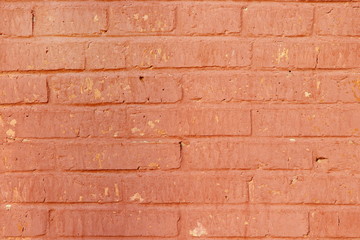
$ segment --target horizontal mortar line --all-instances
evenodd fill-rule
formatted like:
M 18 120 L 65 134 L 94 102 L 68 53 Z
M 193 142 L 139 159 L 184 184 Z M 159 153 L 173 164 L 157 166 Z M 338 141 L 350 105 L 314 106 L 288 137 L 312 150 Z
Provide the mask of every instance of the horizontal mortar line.
M 312 42 L 326 43 L 326 41 L 343 40 L 352 40 L 349 42 L 360 42 L 359 37 L 360 35 L 311 35 L 310 33 L 307 35 L 297 35 L 293 36 L 289 35 L 245 35 L 241 32 L 232 34 L 216 34 L 200 35 L 196 34 L 188 35 L 178 35 L 175 32 L 170 34 L 156 34 L 152 33 L 148 35 L 144 34 L 130 35 L 132 34 L 116 35 L 47 35 L 18 36 L 0 36 L 0 40 L 6 40 L 6 42 L 12 42 L 9 40 L 20 40 L 18 41 L 35 40 L 59 40 L 64 41 L 64 39 L 79 40 L 75 42 L 83 43 L 87 41 L 97 40 L 93 42 L 98 42 L 98 39 L 103 39 L 107 41 L 111 39 L 125 40 L 130 43 L 133 41 L 136 42 L 141 42 L 141 40 L 166 40 L 181 39 L 192 40 L 196 39 L 201 40 L 235 40 L 240 42 L 242 41 L 252 43 L 250 42 L 266 40 L 266 42 L 276 41 L 283 42 L 289 39 L 290 43 L 298 39 L 302 41 L 306 39 Z
M 267 74 L 270 72 L 274 74 L 289 74 L 289 69 L 267 69 L 263 70 L 240 67 L 228 67 L 224 68 L 210 67 L 188 67 L 186 68 L 168 68 L 164 69 L 134 68 L 105 69 L 95 69 L 65 70 L 67 69 L 59 70 L 33 70 L 0 71 L 2 75 L 3 74 L 30 75 L 28 74 L 57 75 L 67 75 L 76 74 L 83 75 L 92 73 L 96 75 L 107 74 L 133 74 L 129 77 L 136 77 L 132 75 L 145 74 L 145 76 L 152 76 L 156 74 L 163 75 L 169 74 L 182 75 L 189 75 L 194 74 L 209 73 L 209 75 L 212 73 L 224 74 L 224 75 L 232 73 L 235 74 L 252 74 L 256 75 Z M 357 74 L 357 68 L 348 68 L 344 69 L 340 68 L 335 68 L 333 69 L 301 69 L 291 70 L 291 73 L 298 73 L 298 72 L 310 74 L 324 74 L 328 75 L 335 74 Z M 298 75 L 294 75 L 295 78 Z
M 1 35 L 0 39 L 12 40 L 39 39 L 65 38 L 74 39 L 96 39 L 101 38 L 105 39 L 122 38 L 143 38 L 150 37 L 148 38 L 175 37 L 184 37 L 188 38 L 193 37 L 217 37 L 230 38 L 234 37 L 238 38 L 240 37 L 239 41 L 246 40 L 269 39 L 277 39 L 281 38 L 282 40 L 291 39 L 307 39 L 320 40 L 325 40 L 325 38 L 330 38 L 334 40 L 333 38 L 340 39 L 349 39 L 358 40 L 359 35 L 344 35 L 322 34 L 316 34 L 312 35 L 311 33 L 305 34 L 284 35 L 270 34 L 252 34 L 242 32 L 220 33 L 194 33 L 188 34 L 179 32 L 167 33 L 159 32 L 157 33 L 151 32 L 147 33 L 139 34 L 109 34 L 105 35 L 99 34 L 51 34 L 53 35 L 40 34 L 27 36 L 5 35 Z
M 190 71 L 229 71 L 237 71 L 252 72 L 255 74 L 258 72 L 263 73 L 267 73 L 269 72 L 274 73 L 283 72 L 287 72 L 291 69 L 291 72 L 309 72 L 314 73 L 329 72 L 341 72 L 356 73 L 355 71 L 359 70 L 360 67 L 342 68 L 303 68 L 299 69 L 291 67 L 273 68 L 253 68 L 249 65 L 247 66 L 232 67 L 222 66 L 211 66 L 189 67 L 148 67 L 140 68 L 136 66 L 127 68 L 107 69 L 82 69 L 68 70 L 64 69 L 46 70 L 22 70 L 4 71 L 0 71 L 0 74 L 4 75 L 9 74 L 9 75 L 16 74 L 52 74 L 69 73 L 67 74 L 76 73 L 97 73 L 101 72 L 105 73 L 110 72 L 129 72 L 131 71 L 136 72 L 149 73 L 153 73 L 153 71 L 160 71 L 164 70 L 169 71 L 179 71 L 183 70 Z
M 4 202 L 0 204 L 1 205 L 15 204 L 11 207 L 23 207 L 33 206 L 35 207 L 41 205 L 45 208 L 46 207 L 59 207 L 61 210 L 61 207 L 79 207 L 77 206 L 85 207 L 80 209 L 74 208 L 68 208 L 68 210 L 75 210 L 88 209 L 92 207 L 99 207 L 94 209 L 106 210 L 100 207 L 114 206 L 112 207 L 130 207 L 126 210 L 133 210 L 135 206 L 146 209 L 148 207 L 152 209 L 157 207 L 164 208 L 168 210 L 174 210 L 172 209 L 180 210 L 187 209 L 193 207 L 222 207 L 226 208 L 237 207 L 243 208 L 250 207 L 280 207 L 282 206 L 286 208 L 291 206 L 294 207 L 305 207 L 309 208 L 304 211 L 319 210 L 313 207 L 322 207 L 325 209 L 330 207 L 334 211 L 334 207 L 343 210 L 347 208 L 358 207 L 360 206 L 360 204 L 320 204 L 309 203 L 304 204 L 298 203 L 280 203 L 276 204 L 272 203 L 255 203 L 251 202 L 237 203 L 182 203 L 178 202 L 170 203 L 149 203 L 127 202 L 121 201 L 123 202 Z M 171 208 L 173 207 L 179 207 L 177 208 Z M 112 210 L 117 210 L 115 209 L 109 209 Z

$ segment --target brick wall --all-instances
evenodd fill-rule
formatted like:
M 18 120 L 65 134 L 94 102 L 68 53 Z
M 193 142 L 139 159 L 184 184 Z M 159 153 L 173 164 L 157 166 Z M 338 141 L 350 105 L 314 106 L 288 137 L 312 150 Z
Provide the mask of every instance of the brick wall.
M 360 237 L 360 139 L 360 67 L 360 1 L 296 1 L 98 1 L 0 1 L 0 238 L 9 240 L 72 239 L 104 240 L 189 239 L 198 237 L 208 239 L 343 239 Z

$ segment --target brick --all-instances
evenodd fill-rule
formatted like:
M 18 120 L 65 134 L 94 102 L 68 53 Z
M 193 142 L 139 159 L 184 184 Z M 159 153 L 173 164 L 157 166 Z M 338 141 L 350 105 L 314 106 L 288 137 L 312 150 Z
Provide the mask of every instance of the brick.
M 316 158 L 315 165 L 316 169 L 321 170 L 328 172 L 343 171 L 357 172 L 360 167 L 360 162 L 358 161 L 360 154 L 360 150 L 357 140 L 349 139 L 351 140 L 335 141 L 322 141 L 316 144 L 316 153 L 315 151 Z
M 308 41 L 304 42 L 296 41 L 287 42 L 269 41 L 263 40 L 261 41 L 255 41 L 253 48 L 253 63 L 254 67 L 268 69 L 268 68 L 297 69 L 312 69 L 316 68 L 317 64 L 317 56 L 319 52 L 320 47 L 315 46 L 315 44 Z
M 26 75 L 7 75 L 3 76 L 0 76 L 0 104 L 28 103 L 42 103 L 47 102 L 47 92 L 46 77 L 42 76 Z
M 81 43 L 66 41 L 68 42 L 55 42 L 57 41 L 44 42 L 33 40 L 32 41 L 26 40 L 11 40 L 13 41 L 3 40 L 0 45 L 0 60 L 2 63 L 0 66 L 0 71 L 16 71 L 39 70 L 50 70 L 73 69 L 83 69 L 85 60 L 84 55 L 84 45 Z
M 216 107 L 210 108 L 189 107 L 165 108 L 166 107 L 159 108 L 156 107 L 152 108 L 140 108 L 129 110 L 129 129 L 133 136 L 164 136 L 193 135 L 249 135 L 251 128 L 249 111 L 240 108 L 224 108 Z
M 357 209 L 351 208 L 349 209 L 341 209 L 325 210 L 313 211 L 310 215 L 310 232 L 311 236 L 324 237 L 326 236 L 331 237 L 359 237 L 360 233 L 360 229 L 357 227 L 360 223 L 360 213 Z
M 184 229 L 187 235 L 197 237 L 245 237 L 249 236 L 254 237 L 275 236 L 282 237 L 301 237 L 308 233 L 308 213 L 298 209 L 296 207 L 292 209 L 271 206 L 261 207 L 251 206 L 247 208 L 243 207 L 220 207 L 215 210 L 207 208 L 186 210 L 183 214 L 184 218 Z
M 122 41 L 118 41 L 114 42 L 106 41 L 108 42 L 91 42 L 88 46 L 86 53 L 86 69 L 112 69 L 125 68 L 126 64 L 125 60 L 126 56 L 126 50 L 128 47 L 126 43 Z
M 94 209 L 78 210 L 58 210 L 53 212 L 52 219 L 53 223 L 51 227 L 52 231 L 59 236 L 94 236 L 98 237 L 105 236 L 159 236 L 164 237 L 176 236 L 178 232 L 177 225 L 179 218 L 178 213 L 172 210 L 167 210 L 159 208 L 155 209 L 148 208 L 146 209 L 139 208 L 136 210 L 131 210 L 127 209 L 110 211 L 111 210 L 98 210 Z
M 150 67 L 158 68 L 167 67 L 244 67 L 250 65 L 250 43 L 242 40 L 223 39 L 219 40 L 218 39 L 198 38 L 194 39 L 190 38 L 183 38 L 180 40 L 173 38 L 160 39 L 152 40 L 135 41 L 131 43 L 129 48 L 127 65 L 133 67 L 149 68 Z
M 55 168 L 55 151 L 54 146 L 50 143 L 36 144 L 30 142 L 28 143 L 12 143 L 2 144 L 0 147 L 0 172 L 9 171 L 23 171 L 46 170 L 51 170 Z
M 87 104 L 110 103 L 150 103 L 173 102 L 179 101 L 182 95 L 179 78 L 172 75 L 128 75 L 113 74 L 101 75 L 57 75 L 52 77 L 48 80 L 50 92 L 51 101 L 56 103 L 71 104 Z
M 360 43 L 356 42 L 339 41 L 337 42 L 319 44 L 319 51 L 317 68 L 326 69 L 331 69 L 354 68 L 358 67 L 360 63 L 359 58 L 360 60 Z
M 134 4 L 128 5 L 122 4 L 118 6 L 114 4 L 110 7 L 109 14 L 109 28 L 108 35 L 129 34 L 140 34 L 144 33 L 148 34 L 157 33 L 170 32 L 174 29 L 175 25 L 175 18 L 176 10 L 175 6 L 159 3 L 154 4 Z
M 317 21 L 315 24 L 315 32 L 320 35 L 335 35 L 356 36 L 360 36 L 360 10 L 358 6 L 354 5 L 347 5 L 345 6 L 322 6 L 317 7 L 316 12 L 316 17 Z
M 21 208 L 16 206 L 12 206 L 9 210 L 2 208 L 0 211 L 0 225 L 2 226 L 0 229 L 0 236 L 7 237 L 25 237 L 40 236 L 46 233 L 48 218 L 48 211 L 43 209 L 36 208 Z
M 178 16 L 177 21 L 179 22 L 178 26 L 176 30 L 183 34 L 220 34 L 239 33 L 241 29 L 241 6 L 237 5 L 229 4 L 203 4 L 199 5 L 192 4 L 179 7 L 178 12 Z
M 167 174 L 160 174 L 150 176 L 146 175 L 133 177 L 129 177 L 124 180 L 125 194 L 124 200 L 129 202 L 150 203 L 241 203 L 247 201 L 247 183 L 245 178 L 239 175 L 206 173 L 196 174 L 192 173 L 190 174 L 171 173 Z
M 26 7 L 25 8 L 21 7 L 22 8 L 10 7 L 2 7 L 4 6 L 0 7 L 0 15 L 2 19 L 0 26 L 0 35 L 19 36 L 28 36 L 32 35 L 32 18 L 31 9 Z
M 252 35 L 256 36 L 263 35 L 288 36 L 299 36 L 310 35 L 312 31 L 313 13 L 313 7 L 290 4 L 283 5 L 271 3 L 272 4 L 262 4 L 246 7 L 243 12 L 244 32 L 247 35 Z
M 56 6 L 40 6 L 35 8 L 34 13 L 35 18 L 34 25 L 34 35 L 72 35 L 83 34 L 87 35 L 98 34 L 106 30 L 106 10 L 98 6 L 80 5 L 76 6 L 75 4 L 67 5 L 61 5 L 57 4 Z
M 298 142 L 291 142 L 288 140 L 281 141 L 273 139 L 271 140 L 260 139 L 248 140 L 227 140 L 210 141 L 195 141 L 191 141 L 183 146 L 183 160 L 189 168 L 194 169 L 256 169 L 260 168 L 265 169 L 310 169 L 312 166 L 312 148 L 310 144 Z
M 1 184 L 0 193 L 0 201 L 3 202 L 43 202 L 45 199 L 45 193 L 44 189 L 45 189 L 44 183 L 45 179 L 44 176 L 14 175 L 3 175 L 0 179 Z
M 273 174 L 259 174 L 255 176 L 250 187 L 250 201 L 260 203 L 301 203 L 324 204 L 356 204 L 360 202 L 360 193 L 358 189 L 359 179 L 352 177 L 351 178 L 344 176 L 331 176 L 323 174 L 312 175 L 306 174 Z
M 109 176 L 85 175 L 47 175 L 44 174 L 40 175 L 21 175 L 13 174 L 11 175 L 5 175 L 1 177 L 2 186 L 0 190 L 0 198 L 1 202 L 15 202 L 19 203 L 28 202 L 34 203 L 51 202 L 71 203 L 84 202 L 119 202 L 122 198 L 121 180 L 117 177 L 108 175 Z
M 337 108 L 327 109 L 323 108 L 319 109 L 294 109 L 271 109 L 255 110 L 252 112 L 253 120 L 253 134 L 259 136 L 352 136 L 352 135 L 356 136 L 359 134 L 360 124 L 358 120 L 359 115 L 356 109 L 341 109 Z
M 118 109 L 118 111 L 109 111 L 105 109 L 85 110 L 55 109 L 40 108 L 36 109 L 21 108 L 16 111 L 12 110 L 2 111 L 0 114 L 3 124 L 0 130 L 0 136 L 11 138 L 45 138 L 68 137 L 110 136 L 120 136 L 124 134 L 125 114 L 123 109 Z
M 50 176 L 45 176 L 45 202 L 59 202 L 63 203 L 80 202 L 119 202 L 122 198 L 122 187 L 121 180 L 119 177 L 112 175 L 92 175 L 88 174 L 80 175 L 81 174 L 73 175 L 66 174 L 68 175 Z
M 219 103 L 219 102 L 225 102 L 256 101 L 258 102 L 269 101 L 285 102 L 304 103 L 332 103 L 340 101 L 345 102 L 358 102 L 360 98 L 360 87 L 355 74 L 319 74 L 298 72 L 290 73 L 286 73 L 274 72 L 276 73 L 260 72 L 255 73 L 249 72 L 235 72 L 231 71 L 227 72 L 210 72 L 198 72 L 187 74 L 183 77 L 183 83 L 184 99 L 189 101 Z
M 145 169 L 174 169 L 180 167 L 180 145 L 177 143 L 144 143 L 134 141 L 133 143 L 111 142 L 107 143 L 101 142 L 77 143 L 65 144 L 56 146 L 56 154 L 58 157 L 58 167 L 67 170 L 97 170 L 101 169 L 116 170 Z

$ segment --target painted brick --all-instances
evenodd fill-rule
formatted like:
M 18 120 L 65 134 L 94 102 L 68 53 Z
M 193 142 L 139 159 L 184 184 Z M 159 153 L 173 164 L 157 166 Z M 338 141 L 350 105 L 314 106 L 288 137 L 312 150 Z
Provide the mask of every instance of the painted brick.
M 103 169 L 113 170 L 148 169 L 172 169 L 180 167 L 180 147 L 179 143 L 144 143 L 140 141 L 133 141 L 132 143 L 112 142 L 106 143 L 102 142 L 77 143 L 73 143 L 65 145 L 56 145 L 56 154 L 58 157 L 58 164 L 59 168 L 67 170 L 96 170 Z
M 112 69 L 125 68 L 126 49 L 128 48 L 124 41 L 115 41 L 117 42 L 110 41 L 102 42 L 91 42 L 88 46 L 86 53 L 86 69 Z
M 277 41 L 259 40 L 254 43 L 253 50 L 253 66 L 257 68 L 261 68 L 268 69 L 272 68 L 291 69 L 312 69 L 316 68 L 317 64 L 317 56 L 319 52 L 320 47 L 315 46 L 315 44 L 311 42 L 307 41 L 293 41 L 283 42 Z
M 297 36 L 310 35 L 312 31 L 313 13 L 313 8 L 309 6 L 303 6 L 291 4 L 286 4 L 288 5 L 269 3 L 271 4 L 262 4 L 246 7 L 243 12 L 244 32 L 245 34 L 257 36 L 262 35 L 289 36 Z
M 45 76 L 21 75 L 6 75 L 4 76 L 0 76 L 0 104 L 26 103 L 42 103 L 47 102 L 47 85 Z
M 2 19 L 0 26 L 0 35 L 17 36 L 28 36 L 32 35 L 32 18 L 31 9 L 27 7 L 19 7 L 3 6 L 1 7 L 0 8 L 0 15 Z
M 142 176 L 132 177 L 125 179 L 124 184 L 126 191 L 124 199 L 129 202 L 150 203 L 239 203 L 246 202 L 248 198 L 247 193 L 247 183 L 243 177 L 238 175 L 224 174 L 211 174 L 207 173 L 197 174 L 186 174 L 188 173 L 180 174 L 168 173 L 170 174 L 160 174 L 149 176 L 146 175 Z
M 119 177 L 112 175 L 92 175 L 88 174 L 84 175 L 76 174 L 78 175 L 68 175 L 48 176 L 45 177 L 45 202 L 59 202 L 63 203 L 72 202 L 117 202 L 121 201 L 122 197 L 122 187 L 121 180 Z
M 44 6 L 36 7 L 34 11 L 35 20 L 34 23 L 34 35 L 74 35 L 81 34 L 85 35 L 98 34 L 106 30 L 106 10 L 98 6 L 80 5 L 76 6 L 75 4 L 60 5 L 58 4 L 55 6 Z
M 358 210 L 353 208 L 351 209 L 343 209 L 323 210 L 315 211 L 310 214 L 310 232 L 311 236 L 322 237 L 330 236 L 333 237 L 358 237 L 360 234 L 360 229 L 356 227 L 360 222 L 360 214 Z
M 155 4 L 122 4 L 118 6 L 114 4 L 110 7 L 109 14 L 109 28 L 108 35 L 133 34 L 149 34 L 167 32 L 171 32 L 175 26 L 175 22 L 176 8 L 170 5 L 157 3 Z
M 87 104 L 110 103 L 152 103 L 173 102 L 180 101 L 182 94 L 179 79 L 172 75 L 145 75 L 141 74 L 129 76 L 129 74 L 86 75 L 73 75 L 57 75 L 49 79 L 49 84 L 51 101 L 56 103 L 71 104 Z
M 347 176 L 332 176 L 317 174 L 318 175 L 298 174 L 281 174 L 260 174 L 255 176 L 250 187 L 250 201 L 254 202 L 269 203 L 301 203 L 324 204 L 357 204 L 360 200 L 360 193 L 358 189 L 359 179 L 346 177 Z
M 185 38 L 178 40 L 175 38 L 162 38 L 155 40 L 135 41 L 130 44 L 128 55 L 128 66 L 146 68 L 152 67 L 156 68 L 169 67 L 244 67 L 250 65 L 250 43 L 242 40 L 223 39 L 219 40 L 215 39 L 199 38 L 200 39 Z M 183 50 L 187 48 L 187 52 Z
M 199 5 L 195 4 L 184 6 L 178 8 L 178 17 L 177 21 L 181 23 L 176 30 L 183 34 L 222 34 L 239 33 L 241 29 L 241 6 L 232 4 L 203 4 Z
M 306 103 L 328 103 L 341 102 L 358 102 L 360 98 L 360 86 L 356 74 L 321 74 L 297 72 L 286 73 L 278 72 L 273 73 L 263 72 L 256 73 L 248 72 L 210 72 L 197 72 L 184 75 L 183 80 L 184 98 L 189 101 L 219 103 L 224 102 L 257 101 L 256 102 L 270 101 L 283 102 Z
M 161 108 L 141 108 L 129 110 L 129 121 L 131 133 L 134 136 L 167 136 L 190 135 L 249 135 L 251 128 L 250 112 L 247 110 L 236 108 L 198 108 L 194 107 L 190 108 L 173 108 L 171 107 L 167 108 L 163 107 Z
M 29 142 L 27 143 L 12 143 L 2 144 L 0 147 L 0 172 L 21 171 L 47 170 L 51 170 L 55 168 L 55 150 L 54 146 L 50 143 L 36 144 Z
M 340 41 L 342 42 L 336 42 L 320 44 L 320 47 L 316 47 L 319 49 L 318 61 L 317 68 L 333 69 L 352 68 L 356 68 L 360 63 L 360 43 L 356 42 Z
M 255 110 L 252 112 L 253 120 L 253 134 L 260 136 L 354 136 L 359 135 L 360 123 L 357 119 L 359 117 L 356 109 L 342 109 L 336 108 L 328 109 L 322 108 L 320 109 L 266 109 Z
M 124 134 L 125 114 L 124 109 L 118 109 L 118 111 L 109 111 L 105 109 L 87 110 L 80 110 L 76 111 L 63 108 L 64 109 L 51 110 L 44 108 L 33 109 L 25 108 L 21 108 L 20 111 L 9 110 L 3 111 L 0 114 L 3 120 L 3 125 L 0 132 L 2 136 L 9 138 L 55 138 L 59 137 L 66 138 L 71 137 L 106 136 L 120 136 Z M 98 124 L 101 124 L 99 128 Z
M 36 208 L 22 208 L 14 206 L 9 209 L 2 208 L 0 211 L 0 223 L 2 227 L 0 229 L 0 236 L 7 237 L 25 237 L 40 236 L 45 234 L 47 230 L 48 215 L 48 211 L 43 209 Z
M 0 62 L 3 62 L 0 66 L 0 71 L 16 71 L 39 70 L 50 70 L 73 69 L 84 69 L 85 60 L 84 53 L 84 44 L 77 42 L 72 42 L 68 41 L 64 42 L 56 41 L 47 41 L 49 42 L 32 40 L 2 40 L 0 44 Z
M 317 34 L 322 35 L 337 35 L 356 36 L 360 36 L 360 8 L 356 5 L 349 5 L 343 6 L 337 5 L 339 6 L 319 6 L 316 10 L 316 17 L 317 21 L 315 24 L 315 30 Z
M 177 224 L 179 217 L 178 213 L 172 210 L 154 209 L 128 210 L 128 209 L 109 211 L 111 210 L 104 210 L 89 209 L 85 210 L 60 210 L 54 211 L 51 217 L 53 222 L 51 230 L 53 232 L 60 236 L 120 236 L 165 236 L 174 236 L 178 234 Z
M 296 142 L 292 142 L 288 139 L 284 141 L 255 139 L 250 141 L 245 139 L 236 141 L 232 140 L 207 141 L 191 141 L 183 146 L 183 159 L 190 169 L 256 169 L 260 168 L 265 169 L 310 169 L 312 166 L 312 148 L 310 144 Z
M 229 208 L 221 207 L 215 210 L 213 209 L 189 209 L 183 213 L 185 219 L 184 230 L 188 236 L 203 237 L 244 237 L 248 236 L 257 237 L 263 237 L 268 235 L 282 237 L 300 237 L 308 233 L 308 213 L 293 207 L 293 209 L 270 206 L 266 207 L 250 207 L 247 209 L 243 207 L 227 207 Z

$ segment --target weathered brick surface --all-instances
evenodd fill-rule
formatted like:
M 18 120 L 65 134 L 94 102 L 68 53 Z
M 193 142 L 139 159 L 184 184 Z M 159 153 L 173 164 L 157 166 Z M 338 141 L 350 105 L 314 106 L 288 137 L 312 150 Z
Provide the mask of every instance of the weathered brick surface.
M 204 1 L 190 0 L 127 1 L 9 0 L 0 2 L 0 240 L 29 240 L 80 239 L 95 240 L 224 239 L 283 240 L 308 239 L 315 240 L 360 239 L 359 220 L 360 116 L 358 104 L 360 100 L 360 0 L 265 0 L 237 1 L 215 0 Z
M 267 4 L 262 4 L 250 6 L 244 9 L 244 32 L 247 34 L 257 36 L 261 35 L 290 36 L 310 35 L 312 30 L 313 16 L 313 7 L 290 4 L 286 6 L 278 4 L 271 3 Z
M 100 34 L 101 32 L 106 30 L 106 23 L 107 19 L 106 14 L 106 9 L 98 6 L 94 6 L 90 7 L 87 5 L 82 5 L 69 4 L 61 6 L 43 6 L 35 8 L 34 13 L 36 17 L 34 23 L 34 35 L 70 35 L 83 34 L 85 35 Z
M 147 209 L 142 208 L 130 210 L 126 209 L 108 210 L 89 209 L 83 210 L 66 210 L 66 209 L 54 211 L 51 217 L 52 218 L 53 226 L 51 230 L 58 235 L 71 237 L 72 236 L 145 236 L 174 236 L 178 233 L 177 222 L 179 220 L 179 216 L 176 211 L 164 209 Z

